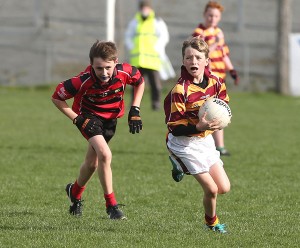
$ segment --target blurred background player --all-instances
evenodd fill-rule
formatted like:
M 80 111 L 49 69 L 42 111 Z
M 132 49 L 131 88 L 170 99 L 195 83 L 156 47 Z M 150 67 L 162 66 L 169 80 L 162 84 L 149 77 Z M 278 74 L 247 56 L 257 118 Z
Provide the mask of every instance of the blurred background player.
M 129 52 L 130 64 L 137 67 L 145 78 L 147 77 L 151 90 L 151 101 L 153 110 L 159 110 L 161 106 L 161 92 L 162 86 L 160 78 L 160 71 L 162 76 L 167 75 L 162 79 L 166 79 L 169 77 L 174 77 L 175 73 L 165 53 L 165 47 L 169 41 L 169 35 L 167 27 L 162 18 L 157 18 L 153 9 L 152 9 L 150 1 L 139 1 L 139 11 L 136 13 L 134 18 L 128 24 L 125 34 L 125 45 Z M 167 65 L 164 68 L 163 65 Z
M 211 230 L 222 233 L 226 233 L 225 224 L 220 224 L 216 212 L 216 207 L 217 195 L 227 193 L 230 189 L 230 182 L 223 167 L 223 163 L 217 150 L 211 134 L 220 128 L 218 120 L 209 121 L 205 120 L 206 112 L 202 117 L 198 117 L 199 109 L 206 99 L 213 97 L 221 99 L 228 102 L 229 98 L 226 92 L 226 86 L 222 79 L 212 74 L 205 68 L 209 62 L 209 49 L 205 41 L 197 37 L 195 37 L 184 42 L 182 48 L 183 65 L 181 69 L 181 76 L 175 86 L 169 93 L 165 99 L 164 106 L 166 121 L 169 132 L 167 136 L 167 145 L 170 155 L 169 157 L 173 165 L 172 176 L 177 183 L 182 180 L 184 173 L 193 175 L 204 191 L 203 202 L 205 213 L 205 226 Z
M 112 155 L 108 143 L 115 133 L 117 122 L 117 118 L 124 116 L 124 102 L 123 97 L 127 83 L 134 87 L 134 95 L 131 108 L 128 117 L 129 131 L 134 134 L 139 132 L 142 128 L 142 122 L 139 114 L 141 101 L 144 90 L 144 81 L 138 69 L 126 63 L 118 63 L 117 56 L 117 48 L 113 42 L 96 41 L 92 46 L 90 50 L 90 65 L 82 72 L 78 75 L 62 82 L 58 85 L 52 97 L 52 100 L 56 107 L 72 121 L 77 127 L 88 142 L 88 147 L 84 162 L 81 166 L 77 180 L 73 183 L 68 184 L 66 187 L 67 194 L 71 202 L 69 213 L 78 216 L 82 216 L 82 201 L 81 196 L 88 182 L 96 170 L 103 190 L 106 203 L 106 211 L 110 219 L 125 219 L 123 212 L 119 209 L 113 190 L 111 165 Z M 74 97 L 72 109 L 67 105 L 66 100 Z
M 234 84 L 238 86 L 239 80 L 238 75 L 229 57 L 229 49 L 225 42 L 224 34 L 222 30 L 218 27 L 219 22 L 221 21 L 222 13 L 224 9 L 222 5 L 215 1 L 210 1 L 206 4 L 203 16 L 204 16 L 204 23 L 200 23 L 191 36 L 199 36 L 205 40 L 209 47 L 209 56 L 210 60 L 209 67 L 212 73 L 220 77 L 225 81 L 226 75 L 226 71 L 229 71 L 230 75 L 234 80 Z M 220 130 L 215 132 L 214 132 L 213 136 L 216 144 L 217 149 L 221 155 L 230 155 L 230 154 L 225 147 L 224 140 L 224 130 Z

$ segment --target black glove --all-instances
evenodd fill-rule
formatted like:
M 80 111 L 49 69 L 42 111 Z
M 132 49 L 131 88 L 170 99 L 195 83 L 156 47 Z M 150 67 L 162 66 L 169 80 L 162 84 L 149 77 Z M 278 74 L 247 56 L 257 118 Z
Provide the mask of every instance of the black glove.
M 236 70 L 234 69 L 233 69 L 229 71 L 230 75 L 234 80 L 234 84 L 237 85 L 239 84 L 239 77 Z
M 141 118 L 139 114 L 140 112 L 140 108 L 136 106 L 131 106 L 128 116 L 128 118 L 129 132 L 133 134 L 138 133 L 139 133 L 140 130 L 142 130 L 142 122 Z
M 93 133 L 96 128 L 97 128 L 96 123 L 94 120 L 87 118 L 81 115 L 78 115 L 77 117 L 73 119 L 73 124 L 75 124 L 80 131 L 83 131 L 87 133 Z

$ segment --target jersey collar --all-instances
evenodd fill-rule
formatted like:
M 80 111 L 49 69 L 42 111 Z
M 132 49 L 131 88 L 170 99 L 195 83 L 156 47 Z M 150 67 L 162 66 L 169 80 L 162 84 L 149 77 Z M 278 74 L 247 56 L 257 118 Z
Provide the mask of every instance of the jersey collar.
M 185 80 L 191 83 L 193 83 L 194 77 L 188 73 L 188 72 L 185 66 L 182 65 L 181 68 L 181 77 Z M 210 77 L 211 73 L 207 67 L 205 67 L 204 74 L 204 80 L 208 81 L 209 77 Z

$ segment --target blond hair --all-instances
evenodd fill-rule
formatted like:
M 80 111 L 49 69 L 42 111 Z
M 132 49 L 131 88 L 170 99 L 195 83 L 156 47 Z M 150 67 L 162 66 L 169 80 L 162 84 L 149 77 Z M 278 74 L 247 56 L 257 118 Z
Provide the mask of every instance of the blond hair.
M 208 58 L 209 52 L 209 48 L 206 42 L 202 39 L 198 37 L 193 37 L 189 39 L 184 41 L 183 43 L 182 50 L 182 56 L 184 59 L 185 53 L 186 48 L 191 47 L 194 49 L 195 49 L 200 52 L 204 53 L 206 58 Z

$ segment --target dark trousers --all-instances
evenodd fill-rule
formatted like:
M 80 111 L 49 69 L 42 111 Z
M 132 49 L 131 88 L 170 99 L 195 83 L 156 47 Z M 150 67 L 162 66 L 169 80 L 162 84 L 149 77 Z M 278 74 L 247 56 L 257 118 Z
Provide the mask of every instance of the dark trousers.
M 161 105 L 160 101 L 161 99 L 161 94 L 162 86 L 159 74 L 159 72 L 155 70 L 143 68 L 140 67 L 139 69 L 146 82 L 149 82 L 151 89 L 151 100 L 152 108 L 153 110 L 157 110 L 160 109 Z M 146 81 L 146 76 L 148 80 Z

